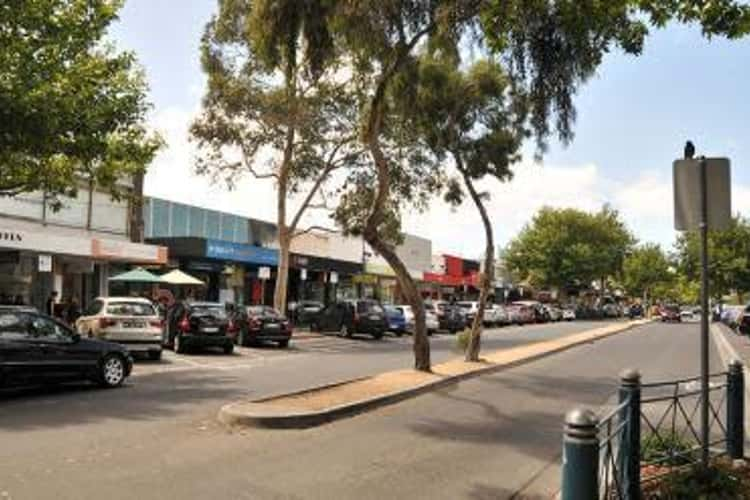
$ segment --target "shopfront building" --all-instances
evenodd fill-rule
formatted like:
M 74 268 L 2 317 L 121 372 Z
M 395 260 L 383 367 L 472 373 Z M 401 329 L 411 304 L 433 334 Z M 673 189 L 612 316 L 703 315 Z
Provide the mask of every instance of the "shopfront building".
M 362 264 L 315 256 L 292 254 L 289 278 L 288 301 L 313 300 L 327 304 L 335 300 L 352 299 L 357 297 L 357 289 L 354 278 L 362 272 Z

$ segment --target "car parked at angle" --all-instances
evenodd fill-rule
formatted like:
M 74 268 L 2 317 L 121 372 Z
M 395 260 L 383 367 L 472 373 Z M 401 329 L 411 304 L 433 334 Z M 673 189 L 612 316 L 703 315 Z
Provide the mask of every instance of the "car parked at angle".
M 741 312 L 738 317 L 737 322 L 737 331 L 744 335 L 750 335 L 750 304 L 742 307 Z
M 225 305 L 219 303 L 205 302 L 182 301 L 174 304 L 167 313 L 163 337 L 163 343 L 173 348 L 176 353 L 187 353 L 197 349 L 212 347 L 222 348 L 225 354 L 232 354 L 234 347 L 234 343 L 240 329 L 239 322 L 228 316 Z
M 154 361 L 162 358 L 162 338 L 163 322 L 158 311 L 152 302 L 143 298 L 121 297 L 102 297 L 94 300 L 75 324 L 75 330 L 84 337 L 101 339 L 126 345 L 131 353 L 145 355 Z
M 236 344 L 242 346 L 256 346 L 266 342 L 276 342 L 280 348 L 287 348 L 293 335 L 293 329 L 291 324 L 285 316 L 275 309 L 269 306 L 259 305 L 252 305 L 244 308 L 235 320 L 239 322 L 238 331 L 235 340 Z
M 89 380 L 108 388 L 120 386 L 130 374 L 133 366 L 133 359 L 126 347 L 119 344 L 100 340 L 83 338 L 75 331 L 60 321 L 39 313 L 34 308 L 3 306 L 0 310 L 0 386 L 7 386 L 54 383 L 77 380 Z
M 437 313 L 437 309 L 433 302 L 424 302 L 425 315 L 425 319 L 426 327 L 428 335 L 431 335 L 436 332 L 440 329 L 440 325 Z M 411 306 L 403 306 L 411 310 Z M 409 330 L 413 332 L 413 324 L 412 326 L 412 330 Z M 408 315 L 407 318 L 408 321 Z
M 407 321 L 402 308 L 391 305 L 384 305 L 383 307 L 387 323 L 387 330 L 394 333 L 398 337 L 402 336 L 407 330 Z
M 529 302 L 523 301 L 511 303 L 507 308 L 512 323 L 519 325 L 534 323 L 536 320 L 536 312 L 534 307 Z
M 491 303 L 487 303 L 483 315 L 483 326 L 495 327 L 504 325 L 508 323 L 508 318 L 504 307 Z
M 549 321 L 550 317 L 543 304 L 540 303 L 540 302 L 528 300 L 529 301 L 519 301 L 512 303 L 515 305 L 519 305 L 526 308 L 530 309 L 532 317 L 531 321 L 527 322 L 538 323 L 544 323 Z
M 628 309 L 628 318 L 633 319 L 640 318 L 644 316 L 644 312 L 642 304 L 635 303 L 630 305 Z
M 429 303 L 434 309 L 436 313 L 438 321 L 439 329 L 447 331 L 452 334 L 462 330 L 468 326 L 467 318 L 462 309 L 456 305 L 450 303 L 446 301 L 433 301 Z
M 350 337 L 355 334 L 367 334 L 376 339 L 381 339 L 388 328 L 385 312 L 380 304 L 376 300 L 362 299 L 356 300 L 345 300 L 332 303 L 320 312 L 311 324 L 311 330 L 325 332 L 338 332 L 341 336 Z
M 309 325 L 312 320 L 320 313 L 325 306 L 322 302 L 309 300 L 302 300 L 302 301 L 290 303 L 288 307 L 290 319 L 297 325 Z
M 550 321 L 556 322 L 562 320 L 562 310 L 558 307 L 553 304 L 545 304 L 544 309 Z
M 737 329 L 739 326 L 742 320 L 745 308 L 744 306 L 736 306 L 733 305 L 729 306 L 724 306 L 721 315 L 721 321 L 725 324 L 732 329 Z
M 577 319 L 576 316 L 575 307 L 566 307 L 562 309 L 562 320 L 565 321 L 573 321 Z
M 472 324 L 478 312 L 479 307 L 479 303 L 476 301 L 458 301 L 457 305 L 465 315 L 468 325 Z

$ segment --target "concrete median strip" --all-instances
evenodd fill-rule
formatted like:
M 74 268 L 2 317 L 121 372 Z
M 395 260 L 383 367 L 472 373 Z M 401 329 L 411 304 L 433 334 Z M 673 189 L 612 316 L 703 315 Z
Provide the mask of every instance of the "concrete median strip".
M 513 348 L 484 353 L 482 362 L 468 363 L 459 358 L 433 366 L 432 374 L 413 370 L 398 370 L 295 392 L 256 400 L 235 402 L 223 406 L 219 413 L 219 420 L 226 425 L 273 428 L 308 428 L 390 404 L 476 376 L 516 366 L 587 343 L 592 342 L 646 323 L 647 319 L 614 324 L 551 340 Z

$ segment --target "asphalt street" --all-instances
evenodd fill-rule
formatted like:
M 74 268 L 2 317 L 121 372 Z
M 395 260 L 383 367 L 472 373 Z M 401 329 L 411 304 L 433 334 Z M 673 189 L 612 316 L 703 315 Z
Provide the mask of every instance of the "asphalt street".
M 177 498 L 507 498 L 520 491 L 527 495 L 546 494 L 557 485 L 562 415 L 578 403 L 600 408 L 612 396 L 620 368 L 638 366 L 647 378 L 666 378 L 697 373 L 697 325 L 650 325 L 525 365 L 336 423 L 303 431 L 226 430 L 214 418 L 220 405 L 233 399 L 277 393 L 410 365 L 410 338 L 390 338 L 383 342 L 330 338 L 299 340 L 294 349 L 243 349 L 235 356 L 210 355 L 190 356 L 187 361 L 170 356 L 162 363 L 141 363 L 126 388 L 106 392 L 83 385 L 38 391 L 5 391 L 0 402 L 0 499 Z M 484 348 L 497 349 L 574 333 L 602 324 L 579 322 L 489 331 Z M 432 338 L 434 361 L 454 356 L 452 335 Z

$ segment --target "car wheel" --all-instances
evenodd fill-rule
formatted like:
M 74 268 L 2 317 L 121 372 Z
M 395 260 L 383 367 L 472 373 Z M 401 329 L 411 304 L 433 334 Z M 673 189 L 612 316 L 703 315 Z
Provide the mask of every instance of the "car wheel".
M 372 333 L 372 337 L 376 340 L 380 340 L 383 338 L 384 334 L 384 332 L 380 331 Z
M 234 349 L 234 345 L 233 343 L 229 343 L 223 346 L 223 353 L 228 355 L 233 353 Z
M 113 388 L 121 385 L 125 378 L 126 368 L 124 359 L 120 355 L 110 354 L 105 357 L 101 364 L 99 377 L 99 381 L 102 386 L 109 388 Z
M 283 340 L 278 342 L 279 347 L 282 348 L 287 348 L 289 345 L 289 340 L 287 339 L 288 340 Z
M 159 351 L 149 351 L 148 354 L 148 358 L 153 361 L 157 361 L 161 360 L 162 356 L 162 350 L 157 350 Z
M 309 325 L 310 331 L 319 332 L 320 332 L 320 330 L 319 325 L 315 322 L 311 322 Z
M 186 351 L 186 347 L 182 339 L 182 335 L 178 334 L 174 336 L 173 342 L 173 346 L 174 352 L 180 354 L 184 354 Z

